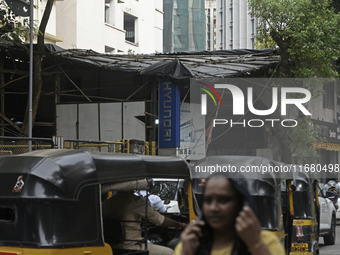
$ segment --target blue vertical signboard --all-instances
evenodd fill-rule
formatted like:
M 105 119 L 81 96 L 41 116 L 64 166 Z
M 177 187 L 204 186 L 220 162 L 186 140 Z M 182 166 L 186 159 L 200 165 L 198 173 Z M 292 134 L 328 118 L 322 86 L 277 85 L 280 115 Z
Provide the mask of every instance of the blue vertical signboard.
M 180 90 L 179 85 L 168 79 L 161 79 L 159 89 L 159 148 L 163 148 L 180 147 Z

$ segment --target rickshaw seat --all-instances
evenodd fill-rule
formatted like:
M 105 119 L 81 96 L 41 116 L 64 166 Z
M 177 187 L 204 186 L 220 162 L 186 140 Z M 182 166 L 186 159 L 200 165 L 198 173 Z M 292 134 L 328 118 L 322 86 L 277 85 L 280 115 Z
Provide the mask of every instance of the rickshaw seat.
M 103 229 L 105 242 L 109 244 L 113 244 L 119 242 L 124 241 L 126 236 L 124 222 L 119 221 L 114 219 L 103 219 Z M 146 250 L 130 250 L 111 247 L 114 255 L 149 255 L 149 252 Z
M 112 248 L 113 254 L 116 255 L 149 255 L 149 254 L 148 250 L 134 250 L 118 249 Z
M 124 223 L 114 219 L 103 219 L 103 226 L 104 238 L 106 242 L 111 243 L 115 243 L 119 242 L 124 241 L 126 236 Z

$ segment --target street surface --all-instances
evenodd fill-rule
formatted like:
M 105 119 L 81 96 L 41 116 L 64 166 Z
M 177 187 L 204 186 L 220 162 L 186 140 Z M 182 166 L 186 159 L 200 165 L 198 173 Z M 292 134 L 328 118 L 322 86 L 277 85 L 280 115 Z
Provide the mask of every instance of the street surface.
M 320 255 L 339 255 L 340 253 L 340 225 L 337 225 L 336 230 L 336 241 L 335 245 L 324 245 L 324 242 L 322 237 L 320 238 L 319 239 Z

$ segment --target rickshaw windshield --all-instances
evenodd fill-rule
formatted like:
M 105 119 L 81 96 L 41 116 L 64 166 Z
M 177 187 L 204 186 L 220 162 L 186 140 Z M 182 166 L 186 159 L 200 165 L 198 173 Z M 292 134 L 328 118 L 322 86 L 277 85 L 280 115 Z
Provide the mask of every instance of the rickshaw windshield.
M 254 201 L 257 206 L 258 209 L 258 217 L 261 223 L 262 228 L 268 230 L 273 230 L 279 227 L 280 225 L 280 219 L 279 215 L 282 213 L 277 210 L 277 202 L 275 198 L 271 196 L 253 196 Z M 266 209 L 267 210 L 259 210 L 261 208 L 271 208 L 271 211 Z
M 316 213 L 314 200 L 315 194 L 313 191 L 313 185 L 312 185 L 304 180 L 301 180 L 297 179 L 296 182 L 296 191 L 293 192 L 294 215 L 299 218 L 310 218 L 315 217 Z
M 150 193 L 151 193 L 158 196 L 163 200 L 175 200 L 177 190 L 178 182 L 179 181 L 156 181 L 155 180 L 154 185 Z
M 315 208 L 314 204 L 312 200 L 311 195 L 309 192 L 296 191 L 294 192 L 293 193 L 294 215 L 299 218 L 312 218 L 316 215 Z

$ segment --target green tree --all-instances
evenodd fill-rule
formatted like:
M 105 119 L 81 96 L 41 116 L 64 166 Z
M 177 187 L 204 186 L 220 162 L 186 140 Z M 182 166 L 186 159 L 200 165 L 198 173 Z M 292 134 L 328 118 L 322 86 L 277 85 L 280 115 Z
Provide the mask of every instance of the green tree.
M 318 1 L 316 0 L 301 0 L 297 1 L 287 0 L 249 0 L 250 14 L 259 19 L 259 25 L 257 29 L 257 41 L 261 43 L 274 41 L 280 49 L 281 60 L 279 72 L 281 77 L 292 77 L 307 78 L 320 76 L 323 77 L 337 77 L 338 73 L 332 65 L 331 60 L 337 60 L 340 55 L 340 40 L 339 31 L 340 29 L 339 16 L 334 9 L 330 7 L 331 0 Z
M 28 39 L 29 29 L 28 18 L 20 18 L 15 15 L 10 9 L 7 5 L 4 0 L 0 0 L 0 20 L 1 24 L 0 33 L 0 40 L 10 40 L 17 45 L 21 46 L 27 53 L 29 56 L 29 50 L 25 44 L 26 37 Z M 46 28 L 50 15 L 53 5 L 54 0 L 47 0 L 46 6 L 44 12 L 37 34 L 37 49 L 34 53 L 33 60 L 33 85 L 32 108 L 32 120 L 33 126 L 35 121 L 40 98 L 42 86 L 41 67 L 41 63 L 43 55 L 45 50 L 44 37 Z M 27 107 L 24 120 L 20 132 L 24 136 L 28 136 L 28 107 Z
M 0 40 L 3 40 L 12 41 L 16 43 L 22 43 L 29 35 L 29 19 L 27 18 L 20 18 L 11 11 L 4 0 L 0 0 Z
M 331 5 L 336 3 L 329 0 L 320 1 L 314 0 L 248 0 L 250 12 L 250 15 L 258 18 L 258 24 L 256 41 L 258 46 L 263 47 L 279 47 L 279 52 L 281 59 L 277 70 L 275 76 L 285 78 L 314 78 L 318 77 L 329 78 L 339 77 L 339 73 L 335 67 L 335 61 L 339 59 L 340 53 L 340 16 Z M 306 117 L 299 120 L 299 125 L 295 128 L 285 129 L 278 125 L 275 131 L 280 143 L 282 152 L 281 160 L 288 163 L 292 163 L 292 153 L 297 154 L 301 161 L 305 161 L 309 157 L 316 155 L 316 151 L 312 149 L 312 143 L 322 141 L 322 138 L 318 136 L 317 129 L 313 128 L 312 122 L 310 118 Z M 306 86 L 312 93 L 314 97 L 319 96 L 322 92 L 322 88 L 319 83 L 308 82 Z

